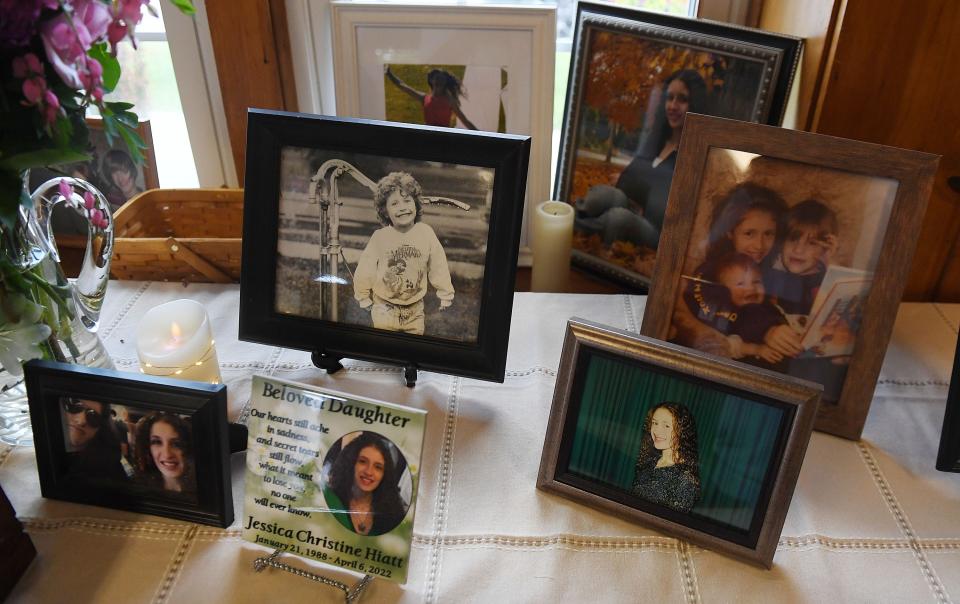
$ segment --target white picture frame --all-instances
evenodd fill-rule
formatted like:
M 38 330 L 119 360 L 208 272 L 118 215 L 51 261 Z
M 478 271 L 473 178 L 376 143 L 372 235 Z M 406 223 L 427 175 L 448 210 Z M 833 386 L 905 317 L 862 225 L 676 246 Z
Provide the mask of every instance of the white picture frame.
M 532 143 L 520 245 L 519 265 L 530 265 L 529 213 L 536 202 L 550 199 L 553 115 L 556 10 L 555 6 L 542 6 L 390 4 L 336 0 L 330 3 L 336 108 L 337 116 L 386 120 L 384 65 L 391 64 L 497 66 L 506 69 L 508 83 L 501 92 L 507 134 L 531 135 Z

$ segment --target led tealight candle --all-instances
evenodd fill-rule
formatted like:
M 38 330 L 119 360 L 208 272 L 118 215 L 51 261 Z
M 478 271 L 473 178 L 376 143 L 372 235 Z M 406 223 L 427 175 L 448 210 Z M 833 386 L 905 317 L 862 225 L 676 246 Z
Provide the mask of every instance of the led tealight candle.
M 216 384 L 222 382 L 209 320 L 205 308 L 194 300 L 181 299 L 162 304 L 148 311 L 143 317 L 138 327 L 136 346 L 142 372 L 146 374 L 212 383 Z
M 561 292 L 566 290 L 568 285 L 574 216 L 574 211 L 571 205 L 560 201 L 545 201 L 535 208 L 533 219 L 532 248 L 533 254 L 531 284 L 532 291 L 545 292 Z

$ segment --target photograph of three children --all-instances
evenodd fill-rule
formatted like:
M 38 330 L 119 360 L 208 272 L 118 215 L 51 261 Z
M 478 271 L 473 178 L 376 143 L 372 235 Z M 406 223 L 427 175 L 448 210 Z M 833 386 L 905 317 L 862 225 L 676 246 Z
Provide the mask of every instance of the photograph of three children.
M 684 261 L 679 292 L 671 320 L 670 341 L 823 384 L 823 404 L 838 403 L 872 281 L 897 189 L 896 181 L 715 147 L 709 151 L 698 197 L 693 231 Z

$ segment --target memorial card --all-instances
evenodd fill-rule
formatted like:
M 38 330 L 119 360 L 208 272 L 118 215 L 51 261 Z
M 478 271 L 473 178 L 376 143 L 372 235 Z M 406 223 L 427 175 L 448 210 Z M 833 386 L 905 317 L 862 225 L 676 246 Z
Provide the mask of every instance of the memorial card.
M 300 384 L 254 376 L 250 407 L 243 537 L 249 541 L 358 572 L 405 583 L 412 535 L 426 412 Z

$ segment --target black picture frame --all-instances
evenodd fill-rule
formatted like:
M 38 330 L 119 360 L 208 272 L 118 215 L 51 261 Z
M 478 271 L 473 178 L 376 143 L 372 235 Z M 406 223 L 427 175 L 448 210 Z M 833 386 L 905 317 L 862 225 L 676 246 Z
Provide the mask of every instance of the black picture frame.
M 52 361 L 34 360 L 24 365 L 41 491 L 43 497 L 162 516 L 225 528 L 234 522 L 229 456 L 226 386 L 127 373 L 109 369 L 98 369 Z M 114 480 L 93 480 L 70 473 L 61 409 L 64 399 L 83 399 L 147 411 L 189 416 L 196 493 L 187 497 L 165 492 L 161 488 L 145 487 L 133 479 L 122 484 Z
M 576 318 L 568 322 L 537 483 L 539 488 L 770 569 L 809 440 L 821 389 L 819 385 L 734 363 L 693 350 Z M 692 440 L 693 465 L 676 465 L 678 474 L 653 477 L 652 457 L 643 453 L 669 448 L 646 442 L 646 427 L 664 405 L 671 405 L 667 414 L 678 427 L 673 438 Z M 731 484 L 751 485 L 730 497 Z M 650 480 L 638 487 L 641 475 Z M 673 456 L 685 448 L 675 445 Z M 668 479 L 677 488 L 662 485 Z
M 339 360 L 346 357 L 405 366 L 408 385 L 413 386 L 417 368 L 502 383 L 504 375 L 531 137 L 488 133 L 365 120 L 252 109 L 248 113 L 247 152 L 239 336 L 243 340 L 310 351 L 316 364 L 332 372 L 340 368 Z M 277 308 L 282 149 L 293 147 L 326 152 L 375 156 L 386 162 L 392 159 L 494 169 L 481 286 L 478 297 L 475 341 L 464 341 L 389 331 L 370 326 L 279 312 Z M 371 174 L 374 181 L 383 174 Z
M 659 87 L 676 69 L 692 69 L 678 66 L 656 46 L 668 47 L 673 54 L 709 57 L 714 64 L 725 60 L 724 69 L 704 66 L 706 59 L 697 59 L 697 71 L 710 71 L 711 86 L 699 107 L 690 101 L 689 111 L 778 126 L 783 122 L 793 80 L 799 65 L 803 39 L 730 24 L 644 11 L 627 7 L 578 2 L 553 198 L 570 203 L 585 199 L 588 190 L 598 184 L 612 184 L 627 164 L 614 168 L 616 157 L 628 151 L 632 159 L 643 155 L 645 135 L 655 140 L 657 114 L 644 98 L 661 94 Z M 646 199 L 634 199 L 632 194 L 615 201 L 605 194 L 578 207 L 572 261 L 586 270 L 641 292 L 651 283 L 655 246 L 631 240 L 635 229 L 625 226 L 623 214 L 604 217 L 598 209 L 612 203 L 614 212 L 629 208 L 622 203 L 644 204 L 644 218 L 663 212 L 650 209 L 649 200 L 656 199 L 658 208 L 665 203 L 670 178 L 662 173 L 673 161 L 670 154 L 644 175 L 643 186 L 634 184 L 626 190 L 644 188 Z M 609 132 L 605 162 L 586 165 L 599 151 L 588 147 L 587 130 Z M 611 36 L 653 46 L 638 47 L 617 60 L 617 44 L 597 50 L 599 36 Z M 587 100 L 598 96 L 587 88 L 599 89 L 611 85 L 609 112 Z M 642 118 L 639 126 L 618 128 L 610 116 L 613 112 Z M 590 72 L 594 56 L 612 56 L 595 75 Z M 636 91 L 642 82 L 648 87 L 655 80 L 649 93 L 622 94 L 624 90 Z M 609 76 L 620 69 L 632 75 L 626 79 Z M 738 74 L 734 66 L 750 64 L 751 69 Z M 613 142 L 628 132 L 634 133 L 619 143 Z M 633 137 L 639 139 L 631 145 L 620 147 Z M 646 55 L 639 52 L 652 52 L 657 58 L 653 61 Z M 579 161 L 586 162 L 578 177 Z M 624 108 L 635 103 L 632 112 Z
M 953 370 L 945 407 L 944 418 L 936 465 L 936 469 L 945 472 L 960 472 L 960 339 L 959 337 L 954 361 Z

